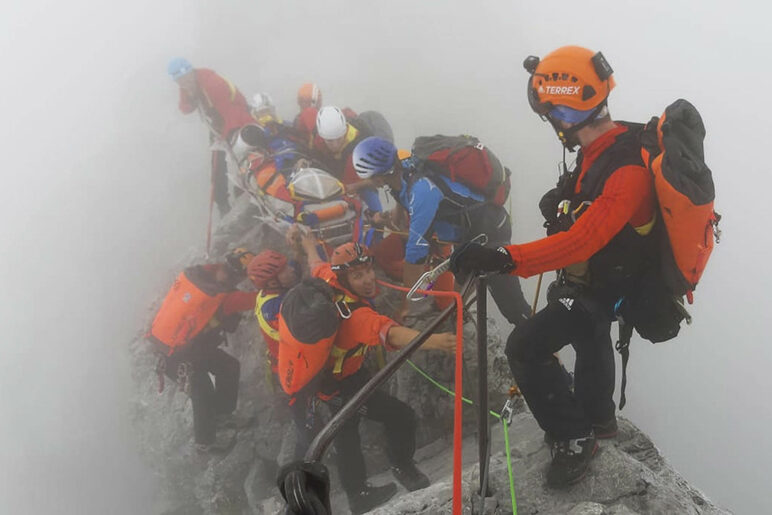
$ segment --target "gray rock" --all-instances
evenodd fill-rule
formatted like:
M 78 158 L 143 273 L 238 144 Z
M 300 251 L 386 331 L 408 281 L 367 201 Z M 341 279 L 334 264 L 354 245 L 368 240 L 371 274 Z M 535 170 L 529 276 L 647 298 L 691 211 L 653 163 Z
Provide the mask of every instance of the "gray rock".
M 256 418 L 256 422 L 238 431 L 233 449 L 224 456 L 197 454 L 192 445 L 192 412 L 186 395 L 167 380 L 166 390 L 159 394 L 155 371 L 156 356 L 140 332 L 128 348 L 133 364 L 134 393 L 131 403 L 132 419 L 143 457 L 153 468 L 163 495 L 166 514 L 276 514 L 282 507 L 274 480 L 279 466 L 288 460 L 294 444 L 294 429 L 285 399 L 266 371 L 264 344 L 254 319 L 248 313 L 237 332 L 229 336 L 226 350 L 241 362 L 240 396 L 237 414 L 242 419 Z M 621 418 L 619 439 L 602 443 L 602 450 L 592 462 L 590 474 L 580 483 L 564 491 L 548 490 L 544 484 L 544 473 L 550 458 L 542 433 L 519 398 L 515 400 L 516 414 L 509 431 L 518 508 L 520 514 L 625 515 L 642 513 L 724 513 L 671 469 L 649 438 L 627 421 Z M 453 397 L 439 390 L 412 368 L 405 365 L 384 387 L 411 405 L 419 417 L 417 463 L 433 482 L 430 487 L 414 493 L 402 491 L 373 514 L 429 514 L 450 513 L 452 504 L 452 455 Z M 221 257 L 229 248 L 239 245 L 255 250 L 270 248 L 286 251 L 283 237 L 286 227 L 257 220 L 254 207 L 242 196 L 218 227 L 211 261 Z M 488 396 L 490 409 L 498 412 L 506 401 L 512 380 L 503 350 L 510 329 L 488 320 Z M 501 425 L 491 416 L 492 446 L 489 483 L 494 497 L 485 500 L 486 513 L 505 514 L 512 512 Z M 475 434 L 477 418 L 476 407 L 464 405 L 464 513 L 472 513 L 471 499 L 479 483 Z M 370 479 L 375 485 L 393 481 L 383 449 L 383 430 L 378 424 L 362 423 L 361 430 Z M 474 316 L 471 312 L 464 326 L 464 395 L 477 401 L 477 373 Z M 412 361 L 451 390 L 454 382 L 454 358 L 434 351 L 417 352 Z M 431 300 L 416 303 L 409 317 L 410 325 L 420 330 L 438 313 Z M 401 302 L 401 294 L 383 290 L 376 303 L 383 312 L 393 312 Z M 335 466 L 331 466 L 334 513 L 347 513 L 347 503 L 337 484 Z M 158 300 L 148 311 L 143 326 L 147 328 L 165 291 L 160 291 Z M 205 260 L 193 253 L 183 259 L 179 268 Z M 368 365 L 377 369 L 376 353 L 371 353 Z M 455 330 L 453 320 L 446 322 L 443 330 Z

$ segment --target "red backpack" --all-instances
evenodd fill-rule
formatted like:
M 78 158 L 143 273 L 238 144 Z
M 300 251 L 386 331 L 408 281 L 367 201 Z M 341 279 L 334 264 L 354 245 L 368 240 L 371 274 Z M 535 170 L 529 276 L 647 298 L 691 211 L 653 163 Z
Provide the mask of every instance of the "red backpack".
M 467 135 L 453 136 L 436 135 L 416 138 L 413 145 L 412 154 L 422 165 L 423 171 L 437 172 L 448 177 L 453 181 L 462 183 L 476 192 L 481 194 L 489 201 L 498 205 L 504 205 L 509 195 L 511 174 L 508 168 L 503 167 L 499 159 L 475 137 Z

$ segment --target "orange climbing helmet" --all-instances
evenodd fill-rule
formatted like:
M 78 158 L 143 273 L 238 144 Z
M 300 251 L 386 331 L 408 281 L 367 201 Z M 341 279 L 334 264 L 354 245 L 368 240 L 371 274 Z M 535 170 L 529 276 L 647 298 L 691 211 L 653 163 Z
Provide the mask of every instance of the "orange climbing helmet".
M 297 101 L 301 108 L 310 107 L 320 108 L 322 104 L 322 95 L 317 85 L 313 83 L 307 83 L 302 85 L 298 91 Z
M 528 99 L 533 110 L 542 117 L 553 117 L 569 123 L 580 123 L 588 119 L 592 120 L 606 103 L 609 93 L 615 86 L 612 69 L 601 52 L 595 53 L 589 49 L 577 46 L 564 46 L 548 54 L 542 59 L 532 55 L 526 58 L 523 65 L 530 74 L 528 81 Z
M 366 246 L 355 242 L 348 242 L 334 249 L 330 259 L 331 269 L 337 273 L 345 271 L 354 266 L 372 264 L 373 258 Z

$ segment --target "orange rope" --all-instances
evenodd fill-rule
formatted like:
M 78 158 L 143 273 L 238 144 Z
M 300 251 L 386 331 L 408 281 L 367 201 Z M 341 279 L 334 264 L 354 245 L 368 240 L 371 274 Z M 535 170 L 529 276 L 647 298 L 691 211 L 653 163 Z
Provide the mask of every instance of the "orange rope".
M 462 390 L 463 352 L 463 300 L 459 292 L 453 291 L 416 290 L 416 293 L 440 297 L 451 297 L 455 299 L 457 312 L 456 335 L 455 380 L 454 417 L 453 460 L 453 515 L 461 515 L 462 511 L 461 501 L 462 497 L 461 479 L 462 459 L 462 422 L 463 394 Z M 407 292 L 411 289 L 391 284 L 378 279 L 378 284 L 398 291 Z

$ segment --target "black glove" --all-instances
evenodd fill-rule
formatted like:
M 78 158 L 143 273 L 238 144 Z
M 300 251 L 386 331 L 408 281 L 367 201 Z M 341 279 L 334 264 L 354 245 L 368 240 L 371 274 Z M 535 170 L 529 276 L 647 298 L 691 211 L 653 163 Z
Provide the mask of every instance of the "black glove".
M 464 275 L 470 273 L 479 273 L 495 272 L 504 273 L 509 272 L 515 268 L 515 264 L 507 251 L 502 246 L 497 249 L 488 248 L 476 243 L 470 242 L 466 242 L 453 252 L 450 259 L 450 270 L 456 275 Z

